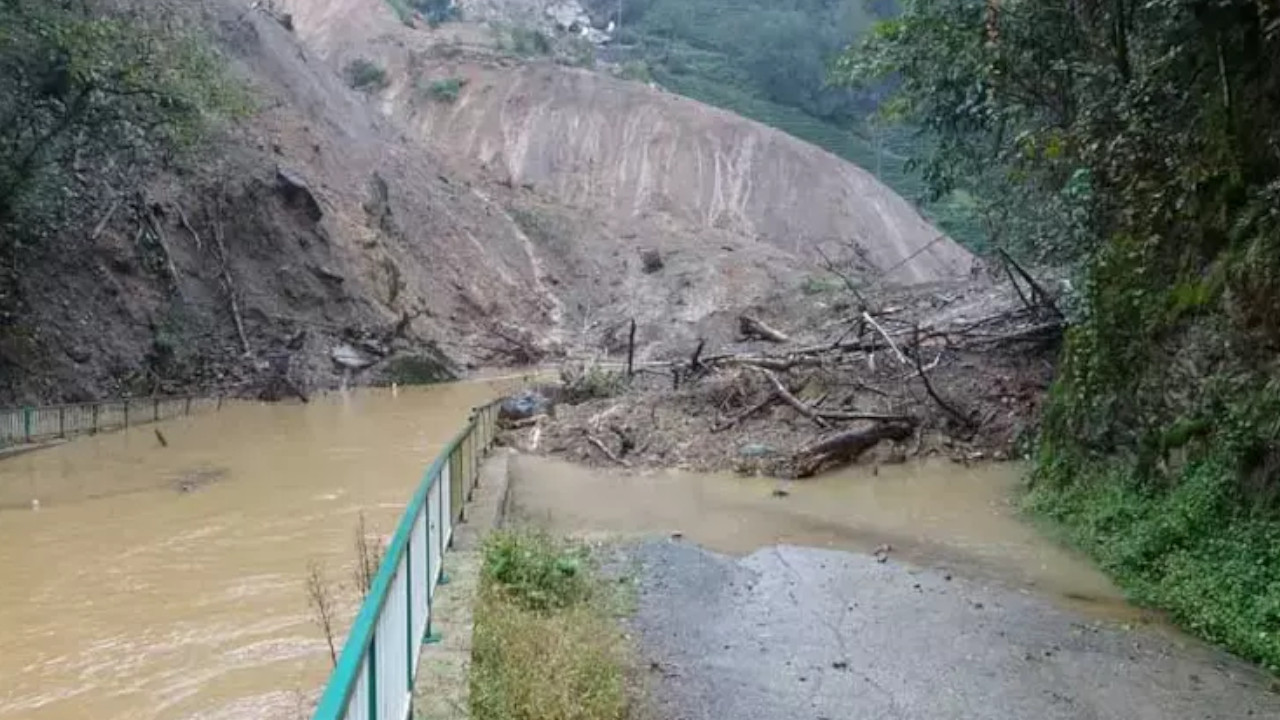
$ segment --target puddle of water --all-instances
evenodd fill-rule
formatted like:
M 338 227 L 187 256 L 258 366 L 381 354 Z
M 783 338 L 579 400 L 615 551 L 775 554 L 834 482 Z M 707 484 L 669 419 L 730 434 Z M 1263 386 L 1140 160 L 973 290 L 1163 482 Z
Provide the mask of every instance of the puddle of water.
M 1083 558 L 1047 540 L 1018 517 L 1013 502 L 1023 468 L 1016 464 L 962 466 L 941 459 L 880 467 L 877 473 L 866 467 L 851 467 L 811 480 L 783 483 L 770 479 L 663 471 L 632 474 L 589 469 L 541 457 L 519 456 L 512 459 L 512 513 L 517 518 L 542 524 L 564 534 L 640 535 L 680 533 L 686 538 L 715 551 L 743 555 L 769 545 L 790 544 L 869 552 L 885 543 L 893 547 L 890 557 L 1042 593 L 1091 616 L 1127 622 L 1151 620 L 1139 610 L 1126 604 L 1122 595 L 1104 575 Z M 782 488 L 785 498 L 773 495 Z
M 326 647 L 311 619 L 304 583 L 310 561 L 320 562 L 349 599 L 356 516 L 363 510 L 372 529 L 389 532 L 426 466 L 461 427 L 470 409 L 497 394 L 493 382 L 388 391 L 363 391 L 317 398 L 307 405 L 228 404 L 222 411 L 80 440 L 0 462 L 0 720 L 46 720 L 224 717 L 296 718 L 301 698 L 319 689 L 330 669 Z M 355 612 L 353 601 L 339 615 L 348 622 Z M 164 432 L 170 446 L 160 447 L 154 429 Z

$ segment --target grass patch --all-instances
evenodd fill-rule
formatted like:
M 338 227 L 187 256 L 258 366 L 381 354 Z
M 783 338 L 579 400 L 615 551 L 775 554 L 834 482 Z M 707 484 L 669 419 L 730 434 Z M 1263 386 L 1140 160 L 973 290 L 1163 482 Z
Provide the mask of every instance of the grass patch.
M 1234 469 L 1218 460 L 1208 459 L 1185 467 L 1172 487 L 1157 487 L 1137 482 L 1131 470 L 1115 462 L 1074 471 L 1072 483 L 1039 480 L 1025 499 L 1025 506 L 1070 542 L 1095 557 L 1138 604 L 1166 610 L 1178 625 L 1247 659 L 1259 663 L 1273 673 L 1280 673 L 1280 522 L 1241 498 Z
M 471 676 L 471 716 L 477 720 L 622 720 L 629 715 L 627 672 L 629 657 L 626 643 L 614 620 L 614 594 L 598 576 L 587 549 L 533 531 L 498 532 L 485 543 L 479 602 L 476 607 Z
M 458 98 L 462 88 L 465 84 L 465 79 L 454 77 L 444 79 L 432 82 L 427 86 L 427 93 L 430 98 L 443 102 L 450 103 L 455 102 Z

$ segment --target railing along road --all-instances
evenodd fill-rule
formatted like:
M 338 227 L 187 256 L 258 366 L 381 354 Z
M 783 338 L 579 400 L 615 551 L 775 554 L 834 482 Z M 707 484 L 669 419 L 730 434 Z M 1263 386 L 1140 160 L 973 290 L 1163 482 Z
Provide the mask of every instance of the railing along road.
M 399 522 L 367 596 L 360 609 L 336 665 L 313 716 L 313 720 L 404 720 L 412 714 L 412 696 L 422 644 L 438 640 L 431 630 L 433 600 L 442 577 L 444 552 L 452 543 L 455 526 L 464 520 L 465 505 L 478 484 L 480 462 L 493 444 L 499 405 L 496 401 L 474 411 L 465 428 L 444 449 L 427 470 Z

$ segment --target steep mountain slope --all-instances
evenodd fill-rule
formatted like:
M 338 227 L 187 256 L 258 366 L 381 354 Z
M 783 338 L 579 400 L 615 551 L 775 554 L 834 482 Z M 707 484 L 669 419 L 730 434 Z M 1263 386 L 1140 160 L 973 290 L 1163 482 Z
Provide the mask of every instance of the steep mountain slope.
M 393 83 L 383 97 L 384 111 L 401 117 L 435 150 L 455 160 L 475 162 L 515 184 L 528 184 L 557 201 L 629 219 L 660 213 L 696 229 L 715 228 L 762 241 L 809 261 L 817 244 L 844 249 L 864 262 L 864 271 L 894 269 L 896 281 L 921 283 L 965 273 L 970 254 L 939 235 L 909 204 L 859 168 L 782 133 L 722 111 L 636 83 L 548 62 L 514 64 L 480 47 L 453 41 L 457 26 L 446 25 L 435 31 L 373 26 L 367 19 L 380 11 L 381 0 L 335 0 L 324 4 L 290 1 L 303 40 L 341 66 L 355 58 L 354 48 L 373 53 L 393 71 Z M 441 101 L 420 90 L 453 78 L 462 84 L 456 101 Z
M 379 361 L 386 354 L 419 359 L 415 374 L 442 376 L 449 371 L 440 352 L 462 361 L 486 361 L 484 347 L 471 340 L 497 320 L 536 328 L 553 324 L 556 307 L 541 293 L 517 228 L 480 195 L 450 177 L 430 154 L 411 144 L 325 64 L 313 60 L 289 32 L 268 16 L 229 2 L 207 4 L 191 19 L 212 30 L 223 51 L 251 88 L 259 111 L 225 138 L 197 171 L 159 177 L 140 193 L 102 199 L 100 228 L 76 227 L 32 253 L 21 281 L 23 327 L 4 338 L 0 394 L 7 401 L 41 401 L 216 388 L 231 392 L 279 394 L 282 377 L 301 387 L 335 386 L 349 370 L 332 360 L 335 348 L 355 349 L 355 364 Z M 241 340 L 228 291 L 235 297 L 244 336 Z
M 391 377 L 438 377 L 461 368 L 534 360 L 577 347 L 618 349 L 626 322 L 637 319 L 642 355 L 687 352 L 695 339 L 732 340 L 735 315 L 748 307 L 786 316 L 779 301 L 817 274 L 817 247 L 854 273 L 888 273 L 888 280 L 909 283 L 963 276 L 973 258 L 922 220 L 912 207 L 858 168 L 773 130 L 640 84 L 497 52 L 488 29 L 450 23 L 435 31 L 405 26 L 383 0 L 276 0 L 276 16 L 233 0 L 218 0 L 191 8 L 192 20 L 206 26 L 256 95 L 258 108 L 198 170 L 160 176 L 141 192 L 103 198 L 86 223 L 33 256 L 21 279 L 22 329 L 0 339 L 0 400 L 14 402 L 210 389 L 275 396 L 290 391 Z M 355 59 L 386 69 L 386 85 L 367 92 L 353 91 L 346 73 Z M 452 101 L 432 83 L 455 80 L 460 90 Z

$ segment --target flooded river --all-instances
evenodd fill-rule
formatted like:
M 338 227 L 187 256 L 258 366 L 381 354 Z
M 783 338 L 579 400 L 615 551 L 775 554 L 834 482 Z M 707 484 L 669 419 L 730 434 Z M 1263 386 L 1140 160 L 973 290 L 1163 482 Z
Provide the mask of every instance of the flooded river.
M 352 579 L 355 530 L 361 511 L 374 531 L 389 532 L 425 467 L 463 422 L 470 408 L 500 392 L 493 382 L 399 391 L 364 391 L 318 398 L 308 405 L 233 404 L 213 413 L 81 440 L 0 462 L 0 720 L 301 718 L 329 670 L 328 652 L 309 610 L 304 583 L 310 563 L 319 562 L 342 598 L 342 632 L 356 610 Z M 769 544 L 789 543 L 868 551 L 885 543 L 893 547 L 890 561 L 908 560 L 1043 593 L 1110 619 L 1137 618 L 1106 579 L 1087 563 L 1045 540 L 1017 518 L 1009 503 L 1020 470 L 1016 465 L 963 466 L 939 462 L 847 470 L 813 480 L 782 485 L 772 480 L 672 472 L 608 473 L 528 456 L 513 461 L 513 510 L 569 533 L 633 534 L 675 533 L 723 552 L 743 554 Z M 159 443 L 154 429 L 163 431 L 169 447 Z
M 463 424 L 470 408 L 496 395 L 493 383 L 399 391 L 364 391 L 318 398 L 308 405 L 229 404 L 217 412 L 85 439 L 0 462 L 0 720 L 115 720 L 157 718 L 294 718 L 327 676 L 330 659 L 321 635 L 312 623 L 304 584 L 310 562 L 320 562 L 350 605 L 355 529 L 362 510 L 371 528 L 388 533 L 428 463 Z M 169 447 L 161 447 L 154 429 L 165 434 Z M 353 604 L 342 612 L 344 622 L 353 617 Z

